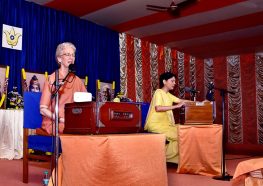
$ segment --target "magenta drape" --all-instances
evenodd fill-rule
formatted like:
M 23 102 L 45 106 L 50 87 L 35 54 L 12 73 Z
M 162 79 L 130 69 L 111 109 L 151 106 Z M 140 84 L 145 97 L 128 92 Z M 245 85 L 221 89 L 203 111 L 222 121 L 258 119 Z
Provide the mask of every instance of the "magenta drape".
M 158 46 L 158 50 L 157 48 L 158 54 L 158 76 L 161 76 L 159 75 L 165 72 L 165 62 L 164 47 L 162 46 Z
M 255 58 L 254 54 L 244 54 L 240 56 L 241 76 L 241 82 L 242 104 L 242 112 L 243 142 L 244 144 L 249 143 L 256 144 L 257 142 L 257 119 L 256 98 L 256 88 L 255 67 Z
M 203 59 L 197 58 L 196 59 L 196 63 L 195 61 L 196 67 L 196 89 L 200 91 L 201 92 L 197 94 L 197 101 L 203 101 L 205 98 L 206 93 L 204 91 L 204 86 L 205 88 L 204 81 L 204 63 Z
M 150 43 L 142 40 L 141 44 L 142 50 L 142 73 L 143 81 L 142 79 L 143 94 L 143 98 L 144 102 L 146 102 L 150 103 L 151 99 L 151 91 L 148 90 L 151 90 L 151 83 L 150 66 Z

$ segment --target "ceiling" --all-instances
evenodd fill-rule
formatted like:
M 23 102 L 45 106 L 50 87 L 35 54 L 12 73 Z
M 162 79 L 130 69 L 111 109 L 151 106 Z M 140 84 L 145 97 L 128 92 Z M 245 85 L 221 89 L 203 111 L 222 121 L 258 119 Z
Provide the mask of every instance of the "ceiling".
M 173 0 L 80 0 L 26 0 L 48 7 L 67 12 L 72 15 L 82 18 L 107 27 L 114 30 L 127 33 L 139 38 L 161 45 L 167 46 L 198 57 L 212 57 L 222 55 L 240 54 L 246 52 L 258 52 L 263 51 L 263 0 L 197 0 L 197 2 L 181 10 L 179 15 L 173 16 L 167 12 L 158 12 L 145 9 L 147 4 L 151 4 L 161 6 L 169 6 Z M 185 0 L 174 0 L 175 3 L 179 3 Z

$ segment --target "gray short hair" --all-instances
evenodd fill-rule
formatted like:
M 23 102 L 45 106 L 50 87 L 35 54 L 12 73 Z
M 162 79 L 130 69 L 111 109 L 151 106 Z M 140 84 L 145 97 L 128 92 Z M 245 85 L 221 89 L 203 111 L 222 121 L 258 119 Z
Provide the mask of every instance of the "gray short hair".
M 60 44 L 59 44 L 56 49 L 56 52 L 55 57 L 57 62 L 57 57 L 61 55 L 62 55 L 63 50 L 68 47 L 71 47 L 73 49 L 74 53 L 76 52 L 76 48 L 73 43 L 69 42 L 64 42 Z

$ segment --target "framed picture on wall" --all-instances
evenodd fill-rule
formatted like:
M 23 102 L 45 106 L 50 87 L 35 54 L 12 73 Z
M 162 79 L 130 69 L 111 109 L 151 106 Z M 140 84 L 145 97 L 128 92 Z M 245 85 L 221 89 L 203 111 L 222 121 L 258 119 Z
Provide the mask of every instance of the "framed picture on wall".
M 25 91 L 38 92 L 42 92 L 45 80 L 47 77 L 47 72 L 46 75 L 44 74 L 33 72 L 25 71 L 24 72 L 22 68 L 22 74 L 23 88 L 23 92 Z
M 80 77 L 80 78 L 84 85 L 87 90 L 88 88 L 88 76 L 83 77 L 85 78 Z
M 0 107 L 2 108 L 6 108 L 6 104 L 7 92 L 8 85 L 9 71 L 9 66 L 7 70 L 7 66 L 2 66 L 1 64 L 0 69 Z
M 115 89 L 115 84 L 114 80 L 112 83 L 104 82 L 99 81 L 101 80 L 97 80 L 96 85 L 96 101 L 100 102 L 104 102 L 111 101 L 114 99 Z

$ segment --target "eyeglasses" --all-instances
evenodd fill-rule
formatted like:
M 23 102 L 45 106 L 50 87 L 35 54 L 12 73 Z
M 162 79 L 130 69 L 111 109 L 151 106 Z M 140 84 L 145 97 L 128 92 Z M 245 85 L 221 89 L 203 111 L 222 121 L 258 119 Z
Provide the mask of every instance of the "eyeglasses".
M 75 54 L 65 53 L 61 55 L 63 55 L 68 57 L 72 56 L 70 57 L 75 57 Z

